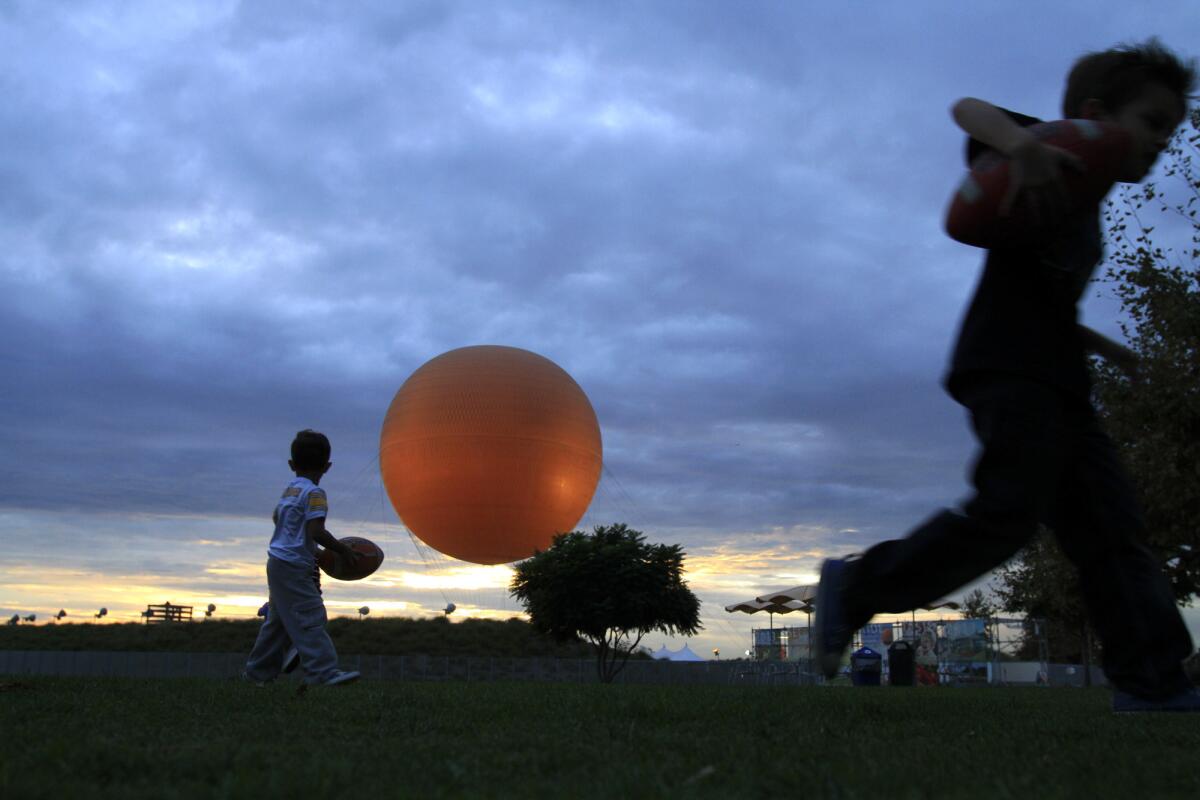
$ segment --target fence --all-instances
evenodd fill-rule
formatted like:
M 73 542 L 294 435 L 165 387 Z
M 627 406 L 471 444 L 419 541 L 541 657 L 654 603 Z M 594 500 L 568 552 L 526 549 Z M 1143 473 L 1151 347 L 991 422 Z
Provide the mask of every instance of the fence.
M 183 678 L 232 678 L 240 675 L 246 661 L 246 653 L 209 653 L 70 651 L 0 651 L 0 676 L 26 675 L 104 677 Z M 584 683 L 599 682 L 593 659 L 453 657 L 413 655 L 348 655 L 341 658 L 341 667 L 360 671 L 369 679 L 420 681 L 510 681 Z M 802 686 L 823 683 L 809 662 L 743 661 L 669 662 L 631 660 L 614 682 L 625 684 L 724 684 L 744 686 Z M 1076 665 L 1030 662 L 1001 662 L 990 677 L 991 685 L 1084 686 L 1084 670 Z M 1092 684 L 1103 685 L 1105 677 L 1098 667 L 1092 667 Z
M 32 675 L 118 677 L 234 677 L 240 675 L 246 660 L 246 653 L 107 652 L 95 651 L 0 651 L 0 675 Z M 411 655 L 347 655 L 340 659 L 342 668 L 359 670 L 365 678 L 416 681 L 524 681 L 590 683 L 598 682 L 596 666 L 593 659 L 458 657 Z M 629 662 L 616 679 L 617 683 L 642 684 L 704 684 L 737 682 L 737 672 L 746 668 L 748 662 L 678 662 L 637 660 Z

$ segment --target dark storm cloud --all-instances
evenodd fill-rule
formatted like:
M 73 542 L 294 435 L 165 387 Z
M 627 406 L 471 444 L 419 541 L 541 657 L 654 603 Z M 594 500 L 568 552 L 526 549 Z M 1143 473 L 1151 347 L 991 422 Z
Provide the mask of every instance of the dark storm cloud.
M 328 480 L 337 513 L 368 517 L 379 513 L 373 449 L 385 406 L 404 378 L 429 357 L 462 344 L 504 343 L 539 351 L 567 369 L 590 395 L 604 427 L 607 473 L 591 516 L 698 537 L 805 525 L 884 536 L 960 495 L 970 445 L 961 414 L 936 385 L 980 258 L 941 236 L 938 216 L 960 168 L 962 142 L 945 111 L 956 97 L 974 92 L 1037 114 L 1053 114 L 1059 77 L 1076 52 L 1155 32 L 1180 45 L 1182 3 L 1128 12 L 1116 4 L 1089 28 L 1064 24 L 1094 5 L 1076 4 L 1035 26 L 999 6 L 984 11 L 882 6 L 868 16 L 827 8 L 677 4 L 369 4 L 347 9 L 319 4 L 228 3 L 187 6 L 11 6 L 1 19 L 6 102 L 0 112 L 2 351 L 6 503 L 12 507 L 143 512 L 257 514 L 270 505 L 293 431 L 313 425 L 331 433 L 336 467 Z

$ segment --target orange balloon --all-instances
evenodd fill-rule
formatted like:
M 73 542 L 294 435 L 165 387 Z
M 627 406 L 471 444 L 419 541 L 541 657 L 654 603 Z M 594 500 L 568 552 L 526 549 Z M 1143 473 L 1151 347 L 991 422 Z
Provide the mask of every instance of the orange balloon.
M 458 559 L 483 564 L 505 563 L 530 557 L 535 550 L 548 548 L 555 533 L 572 531 L 591 502 L 602 468 L 602 442 L 596 415 L 584 392 L 564 370 L 540 355 L 513 347 L 487 345 L 459 348 L 433 358 L 414 372 L 396 393 L 383 424 L 380 442 L 380 469 L 390 500 L 405 525 L 429 546 Z

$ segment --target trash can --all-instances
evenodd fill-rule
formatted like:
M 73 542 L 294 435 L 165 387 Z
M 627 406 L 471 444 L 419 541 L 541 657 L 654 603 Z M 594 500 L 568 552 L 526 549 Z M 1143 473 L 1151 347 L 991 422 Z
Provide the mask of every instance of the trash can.
M 882 655 L 868 647 L 864 647 L 851 654 L 850 662 L 851 670 L 851 678 L 853 686 L 877 686 L 881 685 Z
M 909 642 L 901 640 L 894 643 L 889 647 L 888 652 L 890 679 L 890 686 L 914 686 L 915 671 L 914 650 Z

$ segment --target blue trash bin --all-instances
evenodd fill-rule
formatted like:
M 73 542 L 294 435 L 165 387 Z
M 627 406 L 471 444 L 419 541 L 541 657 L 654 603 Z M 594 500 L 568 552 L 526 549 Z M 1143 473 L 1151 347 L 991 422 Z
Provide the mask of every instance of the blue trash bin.
M 857 686 L 881 686 L 882 655 L 868 647 L 864 647 L 851 654 L 850 660 L 852 685 Z

